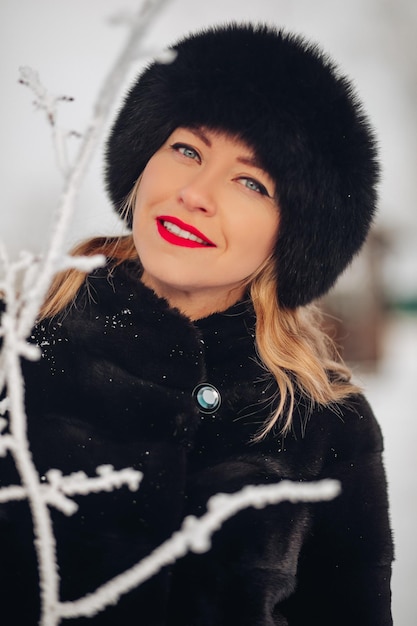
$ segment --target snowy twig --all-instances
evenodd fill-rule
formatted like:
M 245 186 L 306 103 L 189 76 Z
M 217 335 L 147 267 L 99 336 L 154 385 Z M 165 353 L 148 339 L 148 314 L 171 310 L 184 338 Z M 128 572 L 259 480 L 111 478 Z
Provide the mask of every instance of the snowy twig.
M 19 82 L 24 85 L 28 86 L 32 90 L 35 95 L 36 99 L 34 103 L 36 107 L 45 111 L 49 123 L 53 126 L 56 124 L 56 119 L 57 105 L 59 101 L 73 101 L 72 97 L 63 95 L 59 96 L 50 94 L 42 84 L 36 71 L 29 67 L 24 66 L 20 68 L 20 77 Z
M 62 617 L 71 618 L 86 616 L 90 617 L 112 604 L 116 604 L 121 596 L 136 587 L 155 574 L 163 567 L 174 562 L 190 551 L 201 553 L 209 550 L 212 535 L 228 519 L 240 511 L 251 506 L 258 508 L 288 500 L 292 502 L 306 502 L 330 500 L 336 497 L 340 492 L 340 485 L 338 481 L 330 480 L 300 484 L 286 481 L 273 485 L 247 486 L 240 491 L 233 494 L 217 494 L 208 501 L 208 512 L 199 518 L 190 516 L 185 519 L 180 530 L 139 563 L 100 587 L 95 592 L 77 601 L 60 603 L 59 613 Z
M 31 89 L 35 96 L 34 104 L 39 109 L 45 112 L 47 119 L 53 130 L 53 142 L 59 167 L 64 176 L 67 176 L 70 168 L 67 155 L 66 146 L 67 137 L 80 135 L 74 131 L 68 131 L 61 128 L 57 123 L 57 110 L 59 102 L 72 102 L 74 99 L 70 96 L 51 94 L 40 81 L 38 72 L 31 68 L 26 66 L 20 68 L 20 77 L 19 82 Z
M 51 518 L 46 503 L 42 497 L 41 486 L 38 473 L 33 461 L 27 436 L 27 425 L 24 402 L 24 382 L 21 369 L 19 344 L 20 339 L 17 333 L 16 325 L 9 324 L 8 332 L 4 332 L 4 341 L 3 350 L 5 354 L 5 365 L 6 371 L 10 419 L 10 435 L 13 441 L 11 449 L 18 472 L 25 487 L 32 517 L 38 563 L 40 583 L 40 593 L 42 609 L 42 626 L 53 626 L 58 623 L 53 616 L 47 614 L 49 607 L 56 606 L 59 595 L 59 578 L 56 563 L 56 547 Z M 9 308 L 12 303 L 8 301 Z
M 74 203 L 98 140 L 102 129 L 112 107 L 113 101 L 119 93 L 132 61 L 137 56 L 140 39 L 153 20 L 168 0 L 147 0 L 132 20 L 130 34 L 125 46 L 108 75 L 98 95 L 90 124 L 84 136 L 75 162 L 66 179 L 61 201 L 57 213 L 57 220 L 51 238 L 47 253 L 41 267 L 35 284 L 28 294 L 25 308 L 19 321 L 19 333 L 25 337 L 29 334 L 35 318 L 45 297 L 60 258 L 66 233 L 73 211 Z
M 96 468 L 97 477 L 89 478 L 82 470 L 64 477 L 59 469 L 49 469 L 45 476 L 45 482 L 41 486 L 41 496 L 45 503 L 58 509 L 67 515 L 71 515 L 78 510 L 78 505 L 73 501 L 68 496 L 84 495 L 117 489 L 125 485 L 134 492 L 138 489 L 143 476 L 141 472 L 128 468 L 115 471 L 112 465 L 103 465 Z M 0 502 L 5 502 L 24 499 L 28 497 L 28 493 L 24 486 L 11 485 L 0 489 Z M 0 456 L 2 450 L 1 445 L 8 439 L 13 447 L 13 441 L 11 437 L 4 436 L 0 440 Z
M 13 438 L 9 435 L 5 434 L 4 436 L 2 433 L 6 428 L 8 424 L 7 420 L 3 418 L 0 418 L 0 457 L 5 456 L 9 450 L 13 447 Z M 8 409 L 8 400 L 7 398 L 0 402 L 0 414 L 4 414 Z M 7 499 L 3 500 L 1 495 L 3 490 L 0 488 L 0 502 L 9 500 Z
M 136 55 L 139 39 L 166 0 L 147 0 L 132 22 L 130 34 L 125 48 L 117 60 L 97 98 L 91 122 L 83 138 L 74 164 L 70 167 L 64 157 L 65 182 L 49 244 L 45 257 L 35 259 L 29 254 L 23 255 L 16 264 L 10 264 L 4 251 L 1 259 L 5 275 L 1 285 L 2 297 L 6 307 L 2 317 L 2 336 L 0 392 L 7 384 L 9 420 L 9 433 L 0 433 L 2 454 L 11 451 L 31 510 L 39 572 L 41 615 L 40 622 L 42 626 L 56 626 L 60 620 L 57 611 L 59 603 L 59 580 L 54 533 L 45 490 L 33 461 L 27 434 L 27 424 L 24 399 L 24 382 L 21 369 L 21 357 L 34 359 L 40 354 L 26 340 L 32 328 L 56 271 L 65 267 L 86 268 L 86 259 L 71 259 L 63 257 L 62 250 L 78 192 L 114 99 L 118 94 L 131 61 Z M 36 73 L 29 69 L 23 69 L 22 79 L 35 93 L 37 106 L 44 110 L 55 134 L 54 142 L 62 159 L 62 137 L 56 123 L 56 108 L 59 101 L 66 98 L 51 96 L 42 86 Z M 119 484 L 110 471 L 106 476 L 97 478 L 102 488 L 102 479 L 113 488 Z M 68 507 L 68 502 L 64 503 L 62 491 L 56 490 L 54 504 L 60 502 L 62 508 Z M 102 263 L 103 258 L 88 259 L 88 271 Z M 11 486 L 7 498 L 20 497 L 18 486 Z M 24 290 L 18 287 L 22 274 Z M 63 477 L 61 483 L 68 486 Z M 51 480 L 55 480 L 57 476 L 53 474 Z

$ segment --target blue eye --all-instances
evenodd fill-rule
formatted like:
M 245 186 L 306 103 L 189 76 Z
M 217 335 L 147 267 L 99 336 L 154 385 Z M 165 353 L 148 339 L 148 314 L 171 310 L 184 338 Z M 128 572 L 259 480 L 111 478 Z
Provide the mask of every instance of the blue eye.
M 177 151 L 178 152 L 187 158 L 191 159 L 200 160 L 200 157 L 197 151 L 190 146 L 186 144 L 178 143 L 176 143 L 171 146 L 173 150 Z
M 241 180 L 244 181 L 244 185 L 249 189 L 258 193 L 262 195 L 270 196 L 267 190 L 264 185 L 263 185 L 257 181 L 255 179 L 242 177 Z

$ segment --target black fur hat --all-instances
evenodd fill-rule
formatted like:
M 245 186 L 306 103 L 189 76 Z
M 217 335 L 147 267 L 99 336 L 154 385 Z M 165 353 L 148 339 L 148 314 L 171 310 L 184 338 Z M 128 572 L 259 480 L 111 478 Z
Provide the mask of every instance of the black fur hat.
M 293 308 L 303 305 L 327 292 L 364 242 L 375 210 L 378 173 L 375 142 L 367 120 L 348 80 L 339 74 L 332 62 L 315 46 L 296 36 L 262 25 L 232 25 L 204 30 L 182 40 L 172 48 L 178 53 L 172 64 L 155 62 L 139 76 L 128 95 L 111 132 L 107 147 L 107 188 L 117 211 L 150 158 L 178 126 L 198 126 L 222 130 L 238 136 L 253 149 L 262 166 L 276 182 L 280 221 L 276 252 L 279 302 L 283 307 Z

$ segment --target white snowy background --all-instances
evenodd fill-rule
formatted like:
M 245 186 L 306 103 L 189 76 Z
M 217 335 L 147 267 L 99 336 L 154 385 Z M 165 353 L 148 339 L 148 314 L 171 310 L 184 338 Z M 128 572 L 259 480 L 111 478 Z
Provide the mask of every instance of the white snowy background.
M 183 0 L 170 0 L 145 38 L 151 53 L 196 28 L 232 20 L 266 21 L 299 32 L 316 41 L 335 58 L 343 71 L 353 77 L 379 137 L 383 169 L 380 209 L 377 225 L 390 235 L 390 249 L 381 271 L 387 298 L 394 301 L 415 299 L 417 295 L 417 156 L 417 3 L 413 0 Z M 0 83 L 2 96 L 0 102 L 0 182 L 1 188 L 0 235 L 13 259 L 22 248 L 41 253 L 46 244 L 52 218 L 62 185 L 43 115 L 32 107 L 32 94 L 17 82 L 19 66 L 29 65 L 38 71 L 44 84 L 53 92 L 74 97 L 74 103 L 63 103 L 59 112 L 59 123 L 80 133 L 85 129 L 95 96 L 108 69 L 123 43 L 125 32 L 123 25 L 110 25 L 106 19 L 120 12 L 136 10 L 141 0 L 2 0 L 0 4 Z M 384 433 L 396 556 L 393 579 L 395 626 L 408 626 L 417 623 L 417 607 L 414 599 L 417 551 L 414 533 L 417 526 L 417 407 L 412 395 L 417 382 L 417 314 L 395 313 L 387 319 L 382 363 L 372 375 L 357 366 L 357 376 L 362 383 L 378 417 Z M 67 245 L 93 234 L 115 234 L 123 232 L 121 224 L 114 216 L 102 184 L 102 157 L 99 149 L 81 192 Z M 133 64 L 126 86 L 143 66 L 144 60 Z

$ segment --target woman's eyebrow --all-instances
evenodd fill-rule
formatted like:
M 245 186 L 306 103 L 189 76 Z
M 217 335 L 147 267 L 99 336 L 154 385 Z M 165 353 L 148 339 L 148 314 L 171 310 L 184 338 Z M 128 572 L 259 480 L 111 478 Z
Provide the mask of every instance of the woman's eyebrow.
M 259 161 L 255 156 L 245 156 L 241 155 L 243 156 L 238 156 L 236 160 L 241 163 L 250 166 L 254 167 L 258 169 L 263 169 L 262 166 Z
M 197 128 L 187 128 L 190 132 L 196 135 L 203 143 L 209 147 L 213 146 L 210 140 L 207 136 L 201 129 Z
M 258 169 L 264 169 L 258 159 L 254 156 L 245 155 L 241 155 L 235 159 L 240 163 L 257 168 Z M 212 143 L 209 138 L 202 129 L 198 128 L 187 128 L 190 132 L 196 135 L 203 143 L 209 147 L 211 147 Z

